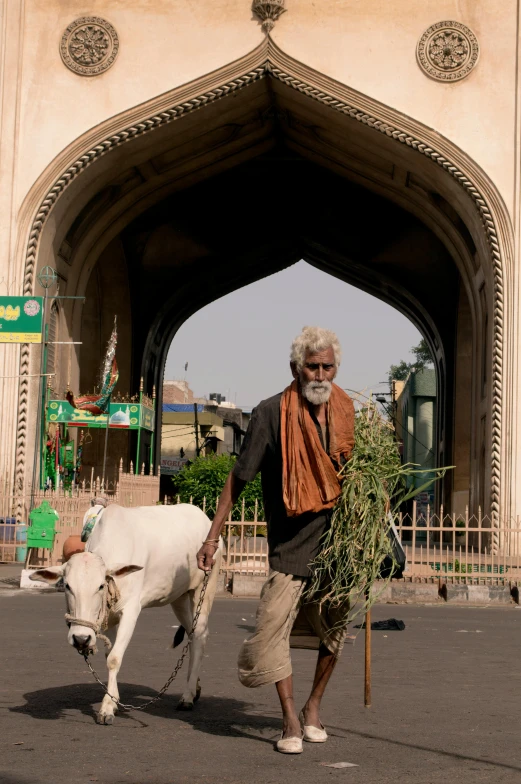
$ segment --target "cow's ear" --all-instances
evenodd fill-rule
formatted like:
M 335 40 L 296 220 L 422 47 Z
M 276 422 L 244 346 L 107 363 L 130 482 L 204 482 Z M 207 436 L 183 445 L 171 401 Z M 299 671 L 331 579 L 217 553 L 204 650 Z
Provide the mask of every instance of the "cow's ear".
M 29 579 L 36 581 L 42 581 L 52 585 L 57 585 L 63 577 L 64 564 L 63 566 L 42 568 L 34 571 L 29 575 Z
M 144 566 L 134 565 L 125 565 L 117 567 L 107 570 L 107 575 L 115 577 L 123 577 L 134 572 L 142 570 Z

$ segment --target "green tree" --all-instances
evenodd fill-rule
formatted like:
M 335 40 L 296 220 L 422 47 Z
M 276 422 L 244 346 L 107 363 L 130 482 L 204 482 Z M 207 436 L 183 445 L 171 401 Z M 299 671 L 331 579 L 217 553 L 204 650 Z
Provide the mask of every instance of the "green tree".
M 415 362 L 409 363 L 402 359 L 399 364 L 391 366 L 388 373 L 389 381 L 396 380 L 405 381 L 411 372 L 423 369 L 433 364 L 433 358 L 429 346 L 423 337 L 419 344 L 411 348 L 411 352 L 415 357 Z
M 411 353 L 415 354 L 416 360 L 416 364 L 423 368 L 430 364 L 433 364 L 433 359 L 431 351 L 425 339 L 423 337 L 419 344 L 411 349 Z
M 196 505 L 202 508 L 206 498 L 205 510 L 209 517 L 213 517 L 216 501 L 222 491 L 227 477 L 235 462 L 236 458 L 230 455 L 211 455 L 209 456 L 200 456 L 184 468 L 172 478 L 172 494 L 179 497 L 180 501 L 186 503 L 191 501 Z M 250 521 L 254 520 L 255 501 L 258 500 L 258 521 L 264 521 L 264 515 L 260 473 L 253 481 L 247 484 L 232 512 L 232 519 L 236 521 L 240 520 L 243 498 L 245 503 L 245 520 Z

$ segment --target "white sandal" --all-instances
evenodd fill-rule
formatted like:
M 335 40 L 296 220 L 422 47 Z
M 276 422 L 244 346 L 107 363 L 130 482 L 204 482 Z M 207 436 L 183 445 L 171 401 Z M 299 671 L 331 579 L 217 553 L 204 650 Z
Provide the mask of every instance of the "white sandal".
M 298 754 L 303 752 L 303 748 L 302 735 L 299 737 L 284 737 L 281 734 L 281 738 L 276 742 L 276 747 L 277 751 L 287 754 Z
M 303 739 L 308 742 L 321 743 L 327 741 L 328 737 L 327 732 L 322 724 L 320 729 L 312 725 L 304 725 L 304 715 L 302 710 L 299 715 L 299 719 L 303 730 Z

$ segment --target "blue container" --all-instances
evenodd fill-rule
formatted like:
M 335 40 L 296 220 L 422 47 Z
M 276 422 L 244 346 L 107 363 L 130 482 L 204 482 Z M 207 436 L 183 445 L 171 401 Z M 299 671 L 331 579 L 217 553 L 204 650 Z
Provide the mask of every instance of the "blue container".
M 27 540 L 27 525 L 19 525 L 16 529 L 16 541 L 17 545 L 15 551 L 15 561 L 19 563 L 24 563 L 26 559 L 27 553 L 27 548 L 26 544 Z
M 24 546 L 17 546 L 15 550 L 15 561 L 18 563 L 25 563 L 26 558 L 27 554 L 27 548 L 24 544 Z
M 27 525 L 23 524 L 16 527 L 16 542 L 20 544 L 26 544 L 27 540 Z
M 5 518 L 0 518 L 0 542 L 4 544 L 12 544 L 15 542 L 16 518 L 7 517 Z

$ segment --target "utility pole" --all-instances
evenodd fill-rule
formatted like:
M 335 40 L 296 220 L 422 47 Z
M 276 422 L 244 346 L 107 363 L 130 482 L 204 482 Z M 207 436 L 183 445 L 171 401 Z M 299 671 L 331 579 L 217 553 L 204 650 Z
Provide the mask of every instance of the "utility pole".
M 107 457 L 108 437 L 109 433 L 110 419 L 110 412 L 111 396 L 109 396 L 107 406 L 107 420 L 105 432 L 104 453 L 103 459 L 102 482 L 101 489 L 102 487 L 102 492 L 105 492 L 105 478 Z
M 199 441 L 199 432 L 198 411 L 198 407 L 197 403 L 194 403 L 194 425 L 195 431 L 196 453 L 197 458 L 200 452 Z

